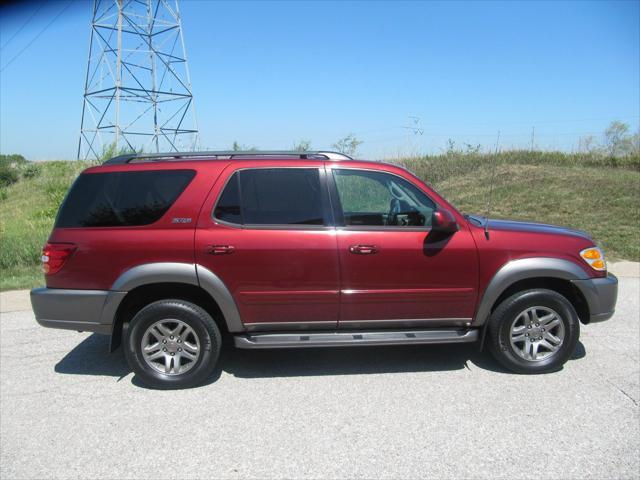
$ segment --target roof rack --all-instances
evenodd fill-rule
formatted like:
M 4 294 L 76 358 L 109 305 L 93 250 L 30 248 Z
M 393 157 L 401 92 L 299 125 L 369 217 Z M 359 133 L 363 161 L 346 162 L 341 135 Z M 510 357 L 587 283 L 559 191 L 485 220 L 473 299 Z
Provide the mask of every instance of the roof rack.
M 351 157 L 342 153 L 330 151 L 201 151 L 199 152 L 177 152 L 155 153 L 135 153 L 120 155 L 112 158 L 103 163 L 103 165 L 126 164 L 136 161 L 149 161 L 153 162 L 162 161 L 199 159 L 231 159 L 239 157 L 259 157 L 292 156 L 301 159 L 351 160 Z

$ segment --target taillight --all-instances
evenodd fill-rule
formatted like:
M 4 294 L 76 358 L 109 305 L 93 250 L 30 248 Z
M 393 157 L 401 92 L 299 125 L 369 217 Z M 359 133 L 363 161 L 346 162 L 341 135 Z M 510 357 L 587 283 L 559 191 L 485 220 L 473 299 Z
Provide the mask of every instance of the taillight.
M 48 242 L 43 248 L 41 260 L 42 262 L 42 269 L 45 275 L 52 275 L 58 272 L 62 268 L 66 261 L 76 249 L 76 245 L 69 243 L 54 243 Z

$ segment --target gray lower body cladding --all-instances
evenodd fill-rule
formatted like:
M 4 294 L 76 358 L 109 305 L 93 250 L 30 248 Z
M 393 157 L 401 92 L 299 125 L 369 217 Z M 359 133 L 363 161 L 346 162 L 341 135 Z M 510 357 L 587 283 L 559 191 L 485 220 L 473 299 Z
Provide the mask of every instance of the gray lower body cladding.
M 580 291 L 584 297 L 589 307 L 589 321 L 586 323 L 592 323 L 607 320 L 613 316 L 617 299 L 618 283 L 617 276 L 610 274 L 604 278 L 595 278 L 584 280 L 575 280 L 572 282 Z
M 115 290 L 81 290 L 38 288 L 31 291 L 31 300 L 35 316 L 39 324 L 46 327 L 95 332 L 105 334 L 111 334 L 117 308 L 128 292 Z M 451 343 L 475 340 L 476 331 L 457 329 L 444 330 L 440 329 L 419 330 L 414 327 L 384 331 L 384 335 L 372 330 L 359 330 L 358 335 L 362 338 L 356 338 L 348 331 L 328 332 L 306 335 L 295 334 L 298 338 L 283 336 L 279 337 L 254 334 L 236 336 L 236 345 L 243 348 L 260 348 L 351 345 L 371 345 L 417 343 Z M 589 309 L 589 323 L 607 320 L 614 314 L 617 297 L 618 279 L 610 273 L 606 278 L 571 280 L 584 296 Z M 203 281 L 204 287 L 222 305 L 224 314 L 231 332 L 242 332 L 245 328 L 240 319 L 230 294 L 222 284 L 218 285 L 208 281 Z M 442 331 L 453 332 L 467 332 L 461 337 L 457 334 L 448 336 Z M 204 280 L 208 271 L 202 270 Z
M 35 317 L 38 323 L 44 327 L 94 332 L 104 334 L 111 334 L 114 315 L 119 304 L 126 292 L 95 290 L 76 290 L 41 288 L 31 290 L 31 302 Z

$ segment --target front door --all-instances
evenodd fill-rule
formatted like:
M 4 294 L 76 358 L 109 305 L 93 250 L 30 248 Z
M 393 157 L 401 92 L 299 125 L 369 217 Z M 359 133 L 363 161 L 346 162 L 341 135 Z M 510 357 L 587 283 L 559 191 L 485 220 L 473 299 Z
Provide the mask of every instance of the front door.
M 357 328 L 464 325 L 472 319 L 478 279 L 478 265 L 475 244 L 466 225 L 460 225 L 460 230 L 453 234 L 443 235 L 430 231 L 431 216 L 436 204 L 423 190 L 399 175 L 377 171 L 337 167 L 328 168 L 332 197 L 338 229 L 337 241 L 341 275 L 341 300 L 340 327 Z
M 339 275 L 335 231 L 328 218 L 330 213 L 323 168 L 244 167 L 239 160 L 225 170 L 213 190 L 207 213 L 201 215 L 195 239 L 196 261 L 220 277 L 234 297 L 243 321 L 249 330 L 336 328 L 339 304 Z

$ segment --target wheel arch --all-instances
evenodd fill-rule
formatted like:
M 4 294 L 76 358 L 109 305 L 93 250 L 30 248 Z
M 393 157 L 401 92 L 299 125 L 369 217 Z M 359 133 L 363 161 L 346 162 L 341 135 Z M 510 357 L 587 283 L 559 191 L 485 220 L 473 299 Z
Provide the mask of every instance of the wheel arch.
M 112 285 L 111 290 L 119 294 L 117 308 L 110 307 L 114 311 L 111 334 L 110 351 L 118 347 L 121 341 L 123 328 L 144 305 L 163 298 L 176 298 L 196 303 L 206 310 L 214 319 L 222 332 L 237 332 L 245 330 L 236 305 L 231 294 L 222 280 L 209 270 L 199 265 L 183 263 L 162 262 L 137 266 L 123 273 Z
M 582 323 L 589 323 L 589 309 L 588 304 L 582 293 L 572 281 L 588 278 L 586 272 L 576 264 L 568 260 L 556 258 L 537 257 L 510 261 L 498 270 L 487 286 L 474 316 L 474 325 L 479 326 L 485 325 L 493 310 L 506 298 L 520 291 L 533 288 L 545 288 L 556 291 L 566 297 L 572 304 L 576 310 Z

